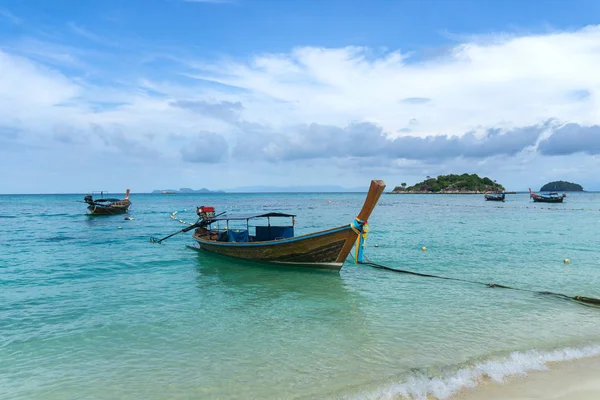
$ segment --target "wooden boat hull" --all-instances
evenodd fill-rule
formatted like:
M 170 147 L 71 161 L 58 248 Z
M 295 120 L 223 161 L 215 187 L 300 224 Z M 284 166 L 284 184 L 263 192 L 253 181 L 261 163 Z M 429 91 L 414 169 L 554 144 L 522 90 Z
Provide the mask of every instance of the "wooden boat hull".
M 327 230 L 286 239 L 258 242 L 236 243 L 210 241 L 208 236 L 197 232 L 193 236 L 201 249 L 236 258 L 267 263 L 284 264 L 337 270 L 341 269 L 343 264 L 357 239 L 357 233 L 348 225 L 347 225 Z
M 485 200 L 488 201 L 499 201 L 504 202 L 505 200 L 505 198 L 497 196 L 485 195 Z
M 114 215 L 127 213 L 129 207 L 131 203 L 128 201 L 123 201 L 118 204 L 114 204 L 106 206 L 102 205 L 92 205 L 88 206 L 88 210 L 91 215 Z
M 532 198 L 534 202 L 553 203 L 562 203 L 564 199 L 563 197 L 554 198 L 536 197 L 532 197 Z

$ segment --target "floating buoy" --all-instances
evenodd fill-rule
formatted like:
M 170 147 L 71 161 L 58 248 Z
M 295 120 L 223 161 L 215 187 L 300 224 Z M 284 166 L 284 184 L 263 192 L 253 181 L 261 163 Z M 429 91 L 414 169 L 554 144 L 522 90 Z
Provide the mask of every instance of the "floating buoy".
M 566 258 L 562 261 L 566 264 L 570 263 L 570 259 L 568 258 Z
M 375 247 L 379 247 L 379 245 L 377 244 L 375 244 Z
M 424 246 L 420 249 L 422 249 L 422 251 L 426 251 L 428 249 Z
M 122 229 L 122 227 L 120 226 L 118 226 L 118 229 Z
M 134 220 L 134 218 L 130 217 L 125 217 L 124 220 Z

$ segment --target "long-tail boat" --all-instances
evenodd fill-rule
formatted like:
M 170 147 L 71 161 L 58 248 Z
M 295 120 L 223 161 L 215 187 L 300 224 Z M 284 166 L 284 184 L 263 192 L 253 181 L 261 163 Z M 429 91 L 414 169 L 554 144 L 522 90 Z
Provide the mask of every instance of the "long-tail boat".
M 486 201 L 500 201 L 504 202 L 505 200 L 505 192 L 501 192 L 503 193 L 494 193 L 492 194 L 484 193 L 484 197 Z
M 362 262 L 364 242 L 368 231 L 367 221 L 385 188 L 384 182 L 380 180 L 373 180 L 362 208 L 357 217 L 348 224 L 325 230 L 299 236 L 294 236 L 295 215 L 275 212 L 250 214 L 215 214 L 214 207 L 199 207 L 196 212 L 200 218 L 193 236 L 201 249 L 227 256 L 258 262 L 302 266 L 337 270 L 341 268 L 352 248 L 356 245 L 356 262 Z M 285 224 L 271 225 L 271 218 L 291 218 L 291 222 Z M 259 219 L 268 220 L 266 225 L 251 226 L 250 222 Z M 232 228 L 230 225 L 246 223 L 241 229 Z
M 101 191 L 101 197 L 94 199 L 92 195 L 86 195 L 84 198 L 84 202 L 88 204 L 88 210 L 91 215 L 108 215 L 123 214 L 128 212 L 128 209 L 131 204 L 129 199 L 130 189 L 127 189 L 125 199 L 109 198 L 104 198 L 104 193 Z
M 566 196 L 566 194 L 559 195 L 559 194 L 555 192 L 551 192 L 545 195 L 542 195 L 531 192 L 533 191 L 529 187 L 530 197 L 534 202 L 557 203 L 562 203 L 564 199 Z

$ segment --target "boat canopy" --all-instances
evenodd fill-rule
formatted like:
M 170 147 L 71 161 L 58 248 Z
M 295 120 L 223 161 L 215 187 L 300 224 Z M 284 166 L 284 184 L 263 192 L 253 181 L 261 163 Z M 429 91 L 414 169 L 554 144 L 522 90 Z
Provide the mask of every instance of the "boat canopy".
M 247 220 L 255 218 L 268 217 L 294 217 L 297 215 L 277 212 L 270 212 L 266 213 L 246 213 L 226 214 L 220 215 L 209 219 L 213 221 L 236 220 Z

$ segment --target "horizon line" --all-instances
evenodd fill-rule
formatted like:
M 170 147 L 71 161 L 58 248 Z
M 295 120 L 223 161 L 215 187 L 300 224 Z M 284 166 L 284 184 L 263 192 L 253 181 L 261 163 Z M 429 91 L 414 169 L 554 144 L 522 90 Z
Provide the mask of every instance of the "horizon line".
M 333 191 L 246 191 L 226 191 L 218 189 L 210 192 L 166 193 L 140 192 L 130 192 L 130 195 L 134 194 L 151 195 L 187 195 L 240 194 L 261 194 L 266 193 L 279 194 L 302 193 L 367 193 L 369 190 Z M 40 195 L 85 195 L 93 192 L 47 192 L 45 193 L 0 193 L 0 196 L 17 196 Z M 600 189 L 596 190 L 568 191 L 560 191 L 563 192 L 568 192 L 577 193 L 581 192 L 586 193 L 596 193 L 600 192 Z M 505 190 L 508 192 L 515 192 L 516 194 L 525 193 L 529 193 L 529 189 L 525 189 L 521 190 Z M 125 194 L 125 192 L 115 192 L 105 191 L 106 194 Z M 453 193 L 444 193 L 430 192 L 433 194 L 455 194 Z M 429 194 L 427 193 L 411 193 L 409 192 L 405 194 Z M 391 193 L 392 189 L 385 191 L 384 194 Z M 461 193 L 464 194 L 469 194 L 476 195 L 479 193 Z

